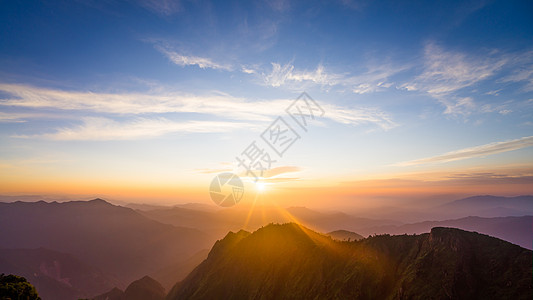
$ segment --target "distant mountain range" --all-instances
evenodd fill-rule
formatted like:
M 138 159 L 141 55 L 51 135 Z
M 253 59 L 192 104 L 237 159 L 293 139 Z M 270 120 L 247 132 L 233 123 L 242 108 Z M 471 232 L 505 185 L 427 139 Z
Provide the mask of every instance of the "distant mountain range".
M 100 199 L 89 201 L 77 201 L 61 203 L 30 202 L 0 203 L 0 249 L 36 249 L 41 247 L 68 254 L 74 259 L 80 261 L 94 269 L 110 275 L 109 277 L 119 282 L 118 287 L 124 287 L 133 280 L 149 274 L 159 273 L 180 262 L 184 262 L 203 249 L 209 249 L 216 238 L 196 229 L 176 227 L 149 219 L 131 209 L 113 205 Z M 79 295 L 81 297 L 87 294 L 93 295 L 103 292 L 101 288 L 86 287 Z M 184 277 L 188 274 L 174 272 L 173 283 L 180 276 Z M 63 273 L 55 281 L 71 280 Z M 114 281 L 103 284 L 109 287 L 117 286 Z M 25 268 L 25 265 L 16 265 L 9 268 Z M 79 268 L 79 273 L 90 272 Z M 57 283 L 50 283 L 50 289 Z M 57 260 L 61 266 L 63 260 Z M 49 263 L 43 258 L 42 263 Z M 56 297 L 52 299 L 68 299 Z M 189 266 L 189 271 L 195 266 Z
M 486 195 L 482 195 L 444 202 L 441 198 L 431 199 L 433 198 L 415 200 L 399 199 L 387 201 L 383 206 L 362 209 L 356 207 L 350 208 L 346 208 L 342 211 L 348 214 L 367 217 L 373 219 L 387 219 L 399 221 L 406 223 L 412 223 L 430 220 L 439 221 L 453 219 L 457 219 L 472 216 L 487 217 L 485 218 L 495 217 L 518 216 L 533 215 L 533 195 L 527 195 L 512 197 L 506 197 Z M 359 201 L 364 201 L 364 199 L 356 199 Z
M 297 221 L 314 230 L 321 232 L 332 232 L 338 230 L 347 230 L 363 236 L 386 233 L 393 234 L 418 234 L 428 232 L 434 226 L 453 227 L 486 234 L 497 237 L 529 249 L 533 249 L 533 216 L 529 216 L 524 213 L 521 217 L 467 217 L 437 221 L 428 221 L 406 224 L 399 221 L 384 219 L 372 219 L 353 216 L 345 213 L 335 212 L 325 213 L 302 207 L 290 207 L 284 213 L 278 209 L 258 207 L 251 213 L 247 210 L 240 209 L 212 210 L 195 210 L 178 207 L 171 208 L 142 211 L 140 213 L 159 222 L 180 226 L 196 228 L 220 237 L 228 231 L 238 231 L 246 224 L 248 230 L 254 230 L 269 223 L 284 223 Z M 463 215 L 470 212 L 475 215 L 476 207 L 481 211 L 486 211 L 494 207 L 523 208 L 525 213 L 533 203 L 533 196 L 508 197 L 479 196 L 454 201 L 436 209 L 444 213 L 456 211 L 455 215 Z
M 24 277 L 35 286 L 40 296 L 44 299 L 75 299 L 93 296 L 97 293 L 101 293 L 111 288 L 120 284 L 117 280 L 86 264 L 73 257 L 72 255 L 42 248 L 36 249 L 0 249 L 0 273 L 11 274 L 16 274 Z
M 432 219 L 428 221 L 405 224 L 402 220 L 374 219 L 352 215 L 342 212 L 321 212 L 302 207 L 290 207 L 285 210 L 272 207 L 255 207 L 253 211 L 239 206 L 228 209 L 217 209 L 203 204 L 189 204 L 172 207 L 141 205 L 134 206 L 137 210 L 111 204 L 99 198 L 89 201 L 51 202 L 24 202 L 0 203 L 0 273 L 15 274 L 26 277 L 37 289 L 44 300 L 63 300 L 93 297 L 108 292 L 122 297 L 131 283 L 147 275 L 168 291 L 179 281 L 183 280 L 200 264 L 205 265 L 223 245 L 228 245 L 228 239 L 238 240 L 251 234 L 240 230 L 256 231 L 269 223 L 280 223 L 297 222 L 307 227 L 303 232 L 328 232 L 329 237 L 319 234 L 321 241 L 330 241 L 323 245 L 350 244 L 359 239 L 354 245 L 366 245 L 378 237 L 362 238 L 370 235 L 383 234 L 423 234 L 415 238 L 401 237 L 403 249 L 420 249 L 409 243 L 416 240 L 419 246 L 427 242 L 421 237 L 435 227 L 452 227 L 491 235 L 529 249 L 533 248 L 533 216 L 478 217 L 474 216 L 446 220 Z M 458 215 L 490 211 L 505 215 L 504 211 L 517 213 L 521 208 L 526 213 L 533 200 L 533 196 L 509 197 L 478 196 L 454 201 L 435 208 L 445 214 Z M 398 255 L 399 250 L 388 244 L 378 244 L 374 250 Z M 459 249 L 468 253 L 477 250 L 478 245 Z M 292 240 L 292 233 L 276 232 Z M 305 248 L 309 250 L 318 255 L 317 248 Z M 216 240 L 227 236 L 224 240 L 217 242 L 209 253 Z M 266 238 L 260 245 L 271 243 Z M 227 235 L 228 230 L 240 233 Z M 319 256 L 315 258 L 320 262 L 326 264 Z M 401 252 L 402 259 L 409 254 Z M 157 285 L 146 284 L 151 288 Z
M 176 285 L 170 292 L 166 299 L 396 299 L 533 299 L 533 290 L 531 280 L 533 273 L 532 251 L 489 236 L 450 228 L 434 227 L 429 234 L 396 236 L 382 235 L 348 243 L 337 241 L 296 224 L 269 225 L 252 233 L 242 231 L 231 233 L 214 245 L 207 259 L 201 264 L 184 280 Z
M 533 196 L 528 195 L 513 197 L 502 197 L 487 195 L 482 195 L 461 199 L 436 207 L 436 210 L 443 214 L 447 214 L 455 216 L 459 215 L 466 216 L 493 217 L 516 216 L 533 215 Z
M 291 207 L 283 209 L 265 206 L 257 206 L 253 209 L 236 207 L 227 209 L 216 210 L 196 209 L 177 207 L 168 208 L 144 211 L 137 211 L 141 214 L 156 221 L 177 226 L 196 228 L 200 230 L 217 236 L 222 237 L 229 231 L 237 231 L 243 228 L 253 230 L 270 223 L 284 223 L 297 221 L 304 224 L 309 227 L 322 232 L 328 232 L 343 229 L 354 229 L 372 226 L 389 225 L 401 225 L 401 222 L 392 220 L 381 220 L 358 217 L 339 212 L 321 212 L 302 207 Z
M 427 232 L 434 227 L 452 227 L 481 233 L 500 238 L 528 249 L 533 249 L 533 216 L 525 216 L 521 217 L 498 217 L 492 218 L 468 217 L 454 220 L 436 221 L 428 221 L 410 224 L 406 224 L 399 226 L 381 226 L 358 229 L 358 232 L 366 236 L 373 234 L 419 234 Z

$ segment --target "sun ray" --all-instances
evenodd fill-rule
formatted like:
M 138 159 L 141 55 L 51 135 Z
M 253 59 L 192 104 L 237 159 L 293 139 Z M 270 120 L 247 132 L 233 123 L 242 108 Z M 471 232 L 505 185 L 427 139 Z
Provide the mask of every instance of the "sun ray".
M 254 199 L 250 208 L 247 216 L 243 225 L 243 229 L 247 229 L 249 223 L 252 216 L 259 197 L 259 193 L 256 193 Z

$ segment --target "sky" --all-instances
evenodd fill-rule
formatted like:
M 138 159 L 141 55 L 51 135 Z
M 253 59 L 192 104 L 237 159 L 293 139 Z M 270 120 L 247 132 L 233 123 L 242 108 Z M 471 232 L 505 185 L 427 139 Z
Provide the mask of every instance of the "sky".
M 192 202 L 211 203 L 209 187 L 216 174 L 227 172 L 238 174 L 246 186 L 242 203 L 253 201 L 274 202 L 286 206 L 343 207 L 382 205 L 403 199 L 426 201 L 482 194 L 509 195 L 533 194 L 533 4 L 529 1 L 223 1 L 152 0 L 108 1 L 79 0 L 75 1 L 0 1 L 0 195 L 67 195 L 74 198 L 98 196 L 122 201 L 167 204 Z M 245 159 L 254 146 L 261 163 L 247 172 Z M 275 142 L 274 129 L 292 135 Z

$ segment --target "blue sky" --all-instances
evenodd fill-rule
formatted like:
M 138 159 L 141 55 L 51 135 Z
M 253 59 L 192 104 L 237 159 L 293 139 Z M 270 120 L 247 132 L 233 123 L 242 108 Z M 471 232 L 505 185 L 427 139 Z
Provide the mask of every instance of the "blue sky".
M 264 175 L 272 190 L 353 184 L 355 191 L 365 180 L 411 180 L 415 182 L 449 182 L 458 178 L 475 186 L 503 186 L 491 192 L 505 194 L 527 192 L 533 175 L 533 3 L 526 1 L 133 1 L 5 1 L 0 4 L 0 160 L 2 178 L 1 193 L 101 194 L 124 199 L 136 194 L 143 201 L 156 190 L 163 191 L 157 201 L 209 201 L 203 192 L 217 171 L 235 170 L 235 157 L 264 131 L 277 116 L 283 116 L 285 108 L 305 90 L 326 111 L 276 165 L 275 177 Z M 477 188 L 457 194 L 478 193 Z

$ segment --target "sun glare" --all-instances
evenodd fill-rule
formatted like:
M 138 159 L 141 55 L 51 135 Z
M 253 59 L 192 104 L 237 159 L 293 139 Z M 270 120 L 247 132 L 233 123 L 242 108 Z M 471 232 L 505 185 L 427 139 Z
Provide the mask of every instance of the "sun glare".
M 262 193 L 266 191 L 266 183 L 261 182 L 257 182 L 256 184 L 256 188 L 259 193 Z

